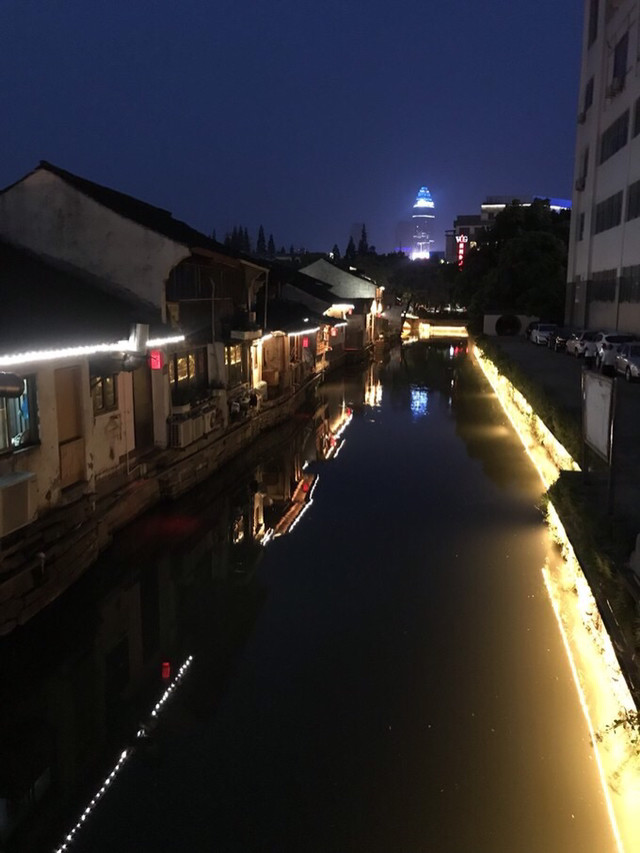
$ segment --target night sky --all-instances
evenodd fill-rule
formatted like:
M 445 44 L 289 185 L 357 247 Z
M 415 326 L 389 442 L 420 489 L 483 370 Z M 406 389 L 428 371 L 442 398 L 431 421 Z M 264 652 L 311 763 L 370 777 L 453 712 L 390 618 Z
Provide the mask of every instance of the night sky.
M 428 185 L 436 205 L 436 249 L 457 213 L 476 213 L 486 194 L 571 196 L 583 5 L 581 0 L 518 2 L 514 0 L 406 0 L 399 2 L 340 0 L 276 0 L 259 3 L 242 0 L 154 0 L 150 2 L 114 0 L 4 0 L 0 9 L 0 110 L 3 120 L 0 186 L 12 183 L 45 159 L 73 172 L 171 210 L 176 217 L 220 239 L 236 224 L 246 225 L 254 239 L 260 223 L 281 244 L 323 251 L 337 243 L 343 252 L 353 223 L 366 222 L 369 240 L 380 252 L 393 250 L 396 221 L 407 218 L 419 186 Z

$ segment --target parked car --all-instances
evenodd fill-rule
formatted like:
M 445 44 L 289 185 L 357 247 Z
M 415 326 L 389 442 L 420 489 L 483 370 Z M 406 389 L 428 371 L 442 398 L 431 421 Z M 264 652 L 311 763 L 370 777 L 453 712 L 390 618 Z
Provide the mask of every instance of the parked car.
M 622 344 L 631 342 L 635 339 L 633 335 L 616 333 L 598 332 L 595 338 L 596 350 L 596 365 L 598 368 L 602 366 L 605 351 L 609 353 L 608 363 L 613 371 L 614 361 L 610 356 L 612 346 L 616 346 Z
M 616 355 L 615 364 L 615 369 L 617 373 L 623 374 L 627 382 L 637 381 L 640 377 L 640 343 L 628 343 L 620 346 Z
M 537 345 L 547 345 L 548 343 L 549 336 L 556 331 L 557 327 L 555 324 L 542 323 L 538 323 L 531 329 L 530 340 Z
M 573 333 L 567 342 L 566 347 L 566 352 L 578 358 L 584 356 L 585 345 L 590 341 L 594 342 L 597 332 L 592 330 L 584 330 L 582 331 Z
M 555 331 L 549 334 L 547 346 L 557 352 L 565 349 L 569 339 L 573 333 L 573 330 L 567 327 L 557 327 Z

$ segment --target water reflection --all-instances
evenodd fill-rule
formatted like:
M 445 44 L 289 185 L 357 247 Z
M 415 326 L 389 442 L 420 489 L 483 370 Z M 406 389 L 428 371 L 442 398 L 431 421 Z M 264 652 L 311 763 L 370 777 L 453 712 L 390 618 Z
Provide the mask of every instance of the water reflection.
M 409 346 L 327 381 L 290 424 L 266 437 L 242 459 L 180 501 L 151 513 L 129 527 L 90 573 L 42 617 L 0 643 L 0 664 L 4 676 L 0 692 L 0 838 L 10 853 L 48 849 L 69 831 L 125 748 L 134 748 L 140 761 L 153 762 L 152 743 L 142 750 L 134 737 L 183 661 L 193 654 L 193 671 L 180 686 L 180 712 L 154 738 L 174 736 L 179 725 L 190 731 L 217 714 L 242 652 L 273 596 L 263 574 L 271 555 L 305 535 L 305 524 L 322 512 L 323 489 L 345 469 L 352 474 L 349 486 L 366 475 L 342 448 L 373 418 L 379 421 L 387 441 L 400 443 L 384 419 L 387 412 L 402 414 L 419 432 L 440 412 L 455 428 L 467 451 L 499 485 L 510 485 L 523 472 L 522 463 L 510 466 L 512 450 L 494 423 L 466 357 L 466 345 L 442 342 Z M 469 611 L 460 623 L 444 618 L 439 636 L 421 633 L 437 629 L 450 596 L 444 572 L 424 574 L 420 543 L 404 532 L 407 517 L 411 531 L 424 522 L 422 485 L 430 470 L 451 464 L 444 454 L 423 464 L 420 478 L 396 455 L 386 452 L 373 430 L 367 433 L 366 498 L 359 512 L 346 504 L 335 509 L 358 542 L 341 543 L 330 559 L 294 563 L 316 596 L 324 591 L 317 578 L 331 575 L 324 593 L 338 619 L 342 610 L 349 608 L 319 703 L 334 698 L 339 711 L 359 678 L 365 653 L 352 653 L 352 670 L 338 670 L 349 658 L 348 636 L 354 619 L 366 616 L 361 642 L 368 656 L 370 642 L 377 649 L 376 666 L 363 677 L 371 682 L 371 709 L 382 703 L 387 683 L 377 694 L 374 684 L 380 673 L 390 671 L 394 678 L 420 658 L 390 653 L 418 636 L 425 671 L 434 669 L 432 683 L 444 685 L 447 680 L 446 651 L 457 662 L 447 639 L 451 626 L 475 625 L 474 636 L 485 631 L 475 599 L 465 605 L 464 584 L 457 580 L 455 619 L 466 605 Z M 437 566 L 455 562 L 446 549 L 457 527 L 445 513 L 431 547 Z M 397 524 L 398 540 L 410 548 L 397 571 L 398 543 L 371 536 L 371 506 L 378 512 L 375 523 Z M 485 673 L 477 666 L 468 672 L 478 696 L 484 696 L 481 682 L 504 643 L 501 633 L 495 648 L 487 649 Z M 378 620 L 386 599 L 381 588 L 401 599 L 406 584 L 411 605 Z M 410 584 L 419 576 L 438 604 L 428 620 L 423 611 L 425 602 Z M 355 588 L 358 566 L 376 565 L 375 583 Z M 402 488 L 402 512 L 394 519 L 385 488 Z M 411 673 L 407 680 L 425 708 L 429 697 L 419 692 L 424 677 Z M 406 479 L 397 485 L 383 481 L 388 465 Z M 431 642 L 442 647 L 443 662 L 425 656 Z M 320 633 L 328 618 L 321 605 L 312 625 Z M 308 712 L 304 695 L 286 696 Z M 417 480 L 416 500 L 408 500 L 412 480 Z M 449 712 L 442 706 L 442 729 L 446 730 Z M 372 775 L 379 757 L 372 742 Z M 437 577 L 447 588 L 438 599 Z M 487 608 L 497 594 L 487 588 Z M 420 750 L 412 750 L 417 772 Z M 485 547 L 499 549 L 487 535 Z M 302 679 L 307 665 L 302 662 L 297 675 Z M 363 542 L 374 550 L 363 556 Z M 442 703 L 430 710 L 436 719 Z M 323 670 L 322 656 L 313 664 Z M 312 739 L 299 748 L 312 749 Z M 360 747 L 365 764 L 369 752 Z
M 267 542 L 292 531 L 312 502 L 320 477 L 309 465 L 337 457 L 355 411 L 381 400 L 380 380 L 371 366 L 326 383 L 288 426 L 268 436 L 212 481 L 204 484 L 179 501 L 148 514 L 127 528 L 89 573 L 45 613 L 0 643 L 0 846 L 10 852 L 50 849 L 53 842 L 66 837 L 75 821 L 103 785 L 105 776 L 123 756 L 148 748 L 150 742 L 140 726 L 190 654 L 197 649 L 196 666 L 207 668 L 207 688 L 190 697 L 190 713 L 197 718 L 214 710 L 242 645 L 251 632 L 268 594 L 256 575 Z M 144 733 L 144 745 L 135 734 Z

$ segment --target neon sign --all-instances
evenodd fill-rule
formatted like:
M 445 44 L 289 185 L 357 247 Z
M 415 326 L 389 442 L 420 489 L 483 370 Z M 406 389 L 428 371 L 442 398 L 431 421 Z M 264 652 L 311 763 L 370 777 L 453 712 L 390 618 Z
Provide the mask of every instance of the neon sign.
M 468 236 L 463 234 L 464 235 L 456 235 L 455 239 L 458 245 L 457 250 L 457 254 L 458 266 L 462 267 L 464 262 L 464 258 L 469 238 Z

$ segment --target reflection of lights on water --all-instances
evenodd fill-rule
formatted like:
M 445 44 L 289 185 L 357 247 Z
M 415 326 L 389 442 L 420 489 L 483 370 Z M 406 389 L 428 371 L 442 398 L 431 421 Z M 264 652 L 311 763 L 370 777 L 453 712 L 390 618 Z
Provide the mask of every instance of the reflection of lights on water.
M 308 494 L 308 498 L 307 502 L 301 511 L 298 515 L 294 520 L 289 528 L 288 532 L 291 533 L 300 521 L 309 508 L 313 502 L 313 495 L 316 488 L 319 480 L 319 476 L 316 476 L 315 480 Z
M 411 388 L 411 412 L 416 416 L 424 416 L 427 414 L 428 406 L 428 393 L 427 389 L 421 388 Z
M 380 407 L 382 403 L 382 398 L 383 390 L 381 381 L 379 380 L 366 386 L 365 393 L 365 405 L 372 407 Z
M 345 414 L 344 419 L 337 430 L 331 434 L 331 444 L 325 455 L 325 459 L 328 460 L 332 457 L 336 458 L 344 441 L 340 441 L 345 431 L 352 421 L 353 419 L 353 413 L 352 409 L 347 407 L 345 410 Z
M 274 532 L 273 528 L 268 528 L 265 533 L 260 542 L 260 543 L 264 548 L 269 543 L 274 536 Z
M 543 578 L 557 621 L 593 746 L 608 813 L 618 852 L 640 849 L 640 827 L 636 818 L 640 811 L 640 777 L 637 755 L 631 733 L 623 727 L 610 728 L 613 722 L 636 709 L 589 584 L 583 573 L 555 508 L 548 503 L 547 522 L 553 538 L 561 547 L 563 560 L 553 573 L 547 565 L 543 571 Z M 502 405 L 546 487 L 556 480 L 560 470 L 580 470 L 575 462 L 536 415 L 526 400 L 475 346 L 474 355 Z
M 535 413 L 526 399 L 483 353 L 476 345 L 473 351 L 477 361 L 518 435 L 527 453 L 547 489 L 556 480 L 561 470 L 581 470 L 578 465 L 563 446 Z
M 334 455 L 334 459 L 336 459 L 340 453 L 342 449 L 346 443 L 346 438 L 339 443 L 340 444 L 336 447 Z
M 68 832 L 63 841 L 56 849 L 54 853 L 62 853 L 70 848 L 75 839 L 78 832 L 89 816 L 94 810 L 127 761 L 135 752 L 135 746 L 122 751 L 117 762 L 83 812 L 75 826 Z M 163 706 L 176 690 L 193 661 L 193 656 L 189 656 L 179 669 L 175 677 L 154 707 L 150 715 L 151 719 L 150 724 L 139 729 L 136 735 L 136 741 L 141 744 L 145 741 Z

